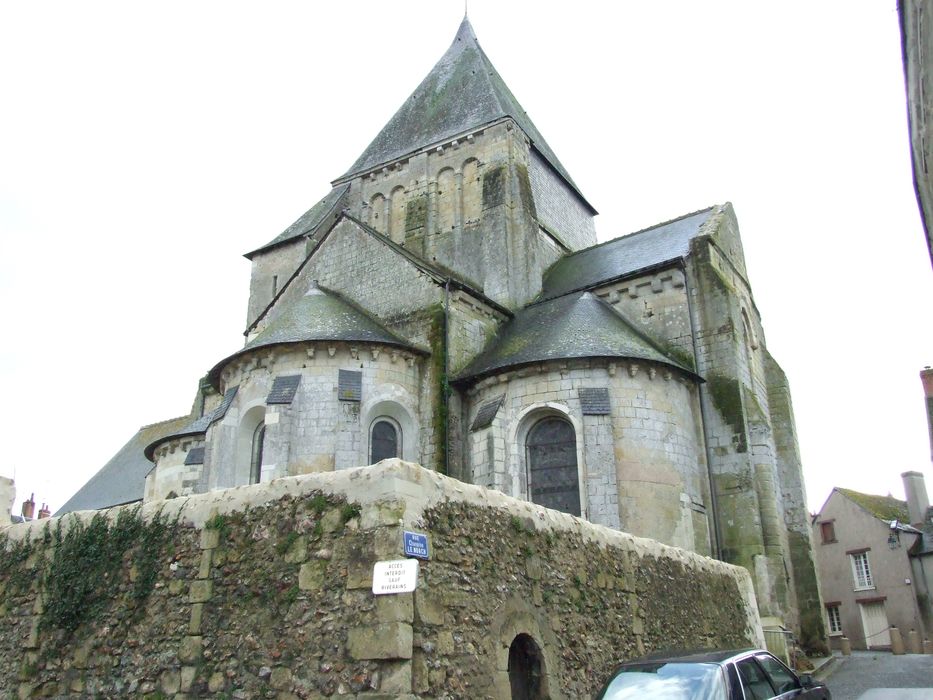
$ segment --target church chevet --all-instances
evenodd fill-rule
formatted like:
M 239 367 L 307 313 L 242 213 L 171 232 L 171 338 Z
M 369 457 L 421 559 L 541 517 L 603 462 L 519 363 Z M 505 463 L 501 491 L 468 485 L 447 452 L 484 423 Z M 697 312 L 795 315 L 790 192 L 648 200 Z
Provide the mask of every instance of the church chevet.
M 768 349 L 747 273 L 738 224 L 730 203 L 716 205 L 598 244 L 593 208 L 481 48 L 466 17 L 447 51 L 360 156 L 292 226 L 249 253 L 251 277 L 244 345 L 205 370 L 189 414 L 142 428 L 57 514 L 182 496 L 298 475 L 349 469 L 395 457 L 605 526 L 742 566 L 751 573 L 764 628 L 791 630 L 807 651 L 824 649 L 825 633 L 788 380 Z

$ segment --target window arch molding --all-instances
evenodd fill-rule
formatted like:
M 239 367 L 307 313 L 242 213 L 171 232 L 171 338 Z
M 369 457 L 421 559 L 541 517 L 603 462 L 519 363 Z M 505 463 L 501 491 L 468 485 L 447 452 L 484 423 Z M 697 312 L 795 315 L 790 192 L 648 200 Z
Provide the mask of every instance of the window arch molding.
M 401 446 L 399 458 L 413 462 L 420 462 L 420 441 L 417 423 L 414 418 L 415 412 L 407 392 L 396 386 L 390 385 L 377 388 L 372 397 L 361 406 L 361 426 L 365 432 L 360 449 L 360 464 L 370 464 L 372 427 L 375 422 L 382 418 L 390 419 L 398 427 Z
M 265 440 L 265 430 L 261 436 L 257 436 L 257 432 L 265 423 L 266 408 L 264 402 L 258 402 L 242 411 L 242 416 L 237 427 L 236 464 L 232 485 L 240 485 L 258 482 L 253 480 L 253 458 L 256 447 L 255 443 L 257 439 Z M 261 481 L 262 467 L 261 461 L 258 465 L 258 476 Z M 258 446 L 261 459 L 262 446 Z
M 367 463 L 376 463 L 384 459 L 393 457 L 401 458 L 404 453 L 404 432 L 397 420 L 387 415 L 378 415 L 371 421 L 368 431 L 368 458 Z M 394 444 L 393 454 L 389 455 L 377 454 L 385 451 L 385 447 L 388 441 L 387 439 L 391 440 Z M 376 447 L 379 440 L 384 444 L 380 447 Z
M 508 441 L 512 463 L 518 465 L 519 491 L 515 496 L 531 501 L 530 483 L 529 479 L 530 469 L 527 447 L 529 432 L 542 420 L 549 417 L 556 417 L 565 420 L 572 426 L 575 438 L 577 473 L 577 483 L 579 491 L 581 517 L 588 518 L 588 510 L 586 501 L 584 448 L 583 441 L 583 426 L 581 421 L 571 413 L 567 406 L 556 402 L 540 402 L 528 406 L 518 414 L 509 432 Z

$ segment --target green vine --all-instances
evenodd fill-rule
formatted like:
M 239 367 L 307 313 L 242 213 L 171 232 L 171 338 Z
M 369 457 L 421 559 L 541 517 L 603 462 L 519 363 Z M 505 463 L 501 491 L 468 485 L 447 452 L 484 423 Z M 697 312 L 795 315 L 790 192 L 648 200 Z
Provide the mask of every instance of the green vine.
M 34 569 L 28 566 L 28 561 L 36 549 L 31 539 L 27 538 L 12 542 L 7 534 L 3 533 L 0 538 L 0 579 L 6 581 L 4 592 L 5 596 L 10 596 L 25 593 L 29 588 L 34 578 Z
M 130 584 L 130 597 L 137 607 L 146 599 L 154 587 L 162 557 L 171 539 L 173 525 L 160 512 L 149 523 L 142 521 L 137 508 L 120 510 L 114 522 L 99 512 L 87 523 L 73 518 L 65 528 L 65 519 L 60 519 L 53 534 L 54 548 L 52 558 L 44 579 L 45 603 L 41 626 L 46 629 L 58 629 L 68 633 L 74 632 L 82 623 L 97 616 L 113 602 L 127 584 L 124 578 L 124 563 L 132 563 L 137 574 Z

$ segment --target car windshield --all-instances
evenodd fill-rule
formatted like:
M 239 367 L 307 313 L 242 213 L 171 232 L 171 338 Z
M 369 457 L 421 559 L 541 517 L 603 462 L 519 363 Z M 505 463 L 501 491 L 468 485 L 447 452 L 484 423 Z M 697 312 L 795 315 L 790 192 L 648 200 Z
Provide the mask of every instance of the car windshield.
M 618 670 L 599 697 L 600 700 L 626 700 L 640 698 L 652 698 L 656 700 L 724 700 L 727 696 L 719 666 L 715 664 L 703 663 L 645 663 L 625 667 Z

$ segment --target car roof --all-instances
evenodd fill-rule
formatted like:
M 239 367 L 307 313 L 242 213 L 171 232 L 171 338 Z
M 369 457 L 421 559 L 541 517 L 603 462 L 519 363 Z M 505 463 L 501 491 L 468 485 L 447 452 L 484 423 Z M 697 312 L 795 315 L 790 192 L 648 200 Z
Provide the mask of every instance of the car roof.
M 768 653 L 763 650 L 751 648 L 744 649 L 720 650 L 710 650 L 694 652 L 687 651 L 661 652 L 623 662 L 618 668 L 647 663 L 712 663 L 721 664 L 734 658 L 741 657 L 755 653 Z

